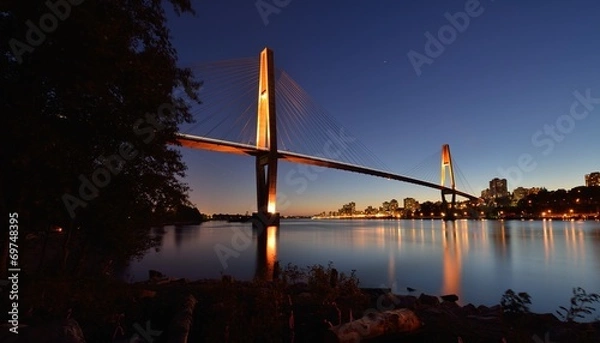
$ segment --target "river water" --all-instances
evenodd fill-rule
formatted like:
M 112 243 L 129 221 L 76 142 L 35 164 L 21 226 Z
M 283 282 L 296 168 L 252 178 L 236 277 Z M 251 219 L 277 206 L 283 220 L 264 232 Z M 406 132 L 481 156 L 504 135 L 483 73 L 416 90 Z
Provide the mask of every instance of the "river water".
M 468 221 L 445 222 L 438 220 L 307 220 L 282 220 L 280 228 L 270 227 L 264 235 L 266 242 L 259 245 L 258 235 L 249 223 L 206 222 L 196 226 L 168 227 L 161 229 L 153 229 L 153 233 L 161 237 L 160 249 L 151 249 L 141 260 L 131 262 L 124 274 L 128 282 L 148 279 L 148 269 L 158 270 L 171 277 L 192 279 L 217 278 L 227 273 L 240 280 L 251 280 L 255 275 L 259 265 L 271 267 L 277 259 L 282 266 L 292 263 L 302 267 L 315 264 L 327 265 L 331 261 L 339 272 L 349 273 L 354 269 L 362 287 L 387 287 L 399 294 L 408 294 L 407 287 L 416 289 L 415 296 L 421 292 L 438 295 L 454 293 L 459 296 L 459 304 L 492 305 L 499 303 L 502 294 L 509 288 L 517 292 L 527 292 L 532 298 L 532 312 L 555 312 L 560 305 L 568 307 L 573 287 L 581 287 L 590 292 L 600 293 L 600 221 Z

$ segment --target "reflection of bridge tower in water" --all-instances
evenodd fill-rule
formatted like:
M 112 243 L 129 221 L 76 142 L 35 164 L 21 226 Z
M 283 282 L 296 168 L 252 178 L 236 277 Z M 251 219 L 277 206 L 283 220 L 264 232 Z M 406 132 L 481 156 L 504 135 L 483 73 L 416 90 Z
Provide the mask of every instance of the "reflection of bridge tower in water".
M 279 214 L 276 210 L 276 193 L 278 157 L 275 91 L 274 62 L 273 53 L 270 49 L 266 48 L 260 53 L 260 67 L 259 72 L 256 147 L 260 152 L 256 155 L 257 207 L 257 212 L 253 214 L 253 225 L 257 235 L 257 255 L 256 276 L 262 279 L 272 280 L 277 254 L 277 239 L 279 227 Z
M 455 178 L 452 160 L 450 152 L 449 144 L 444 144 L 442 148 L 441 159 L 441 186 L 446 187 L 445 183 L 446 179 L 446 172 L 447 170 L 450 177 L 450 190 L 443 187 L 441 191 L 442 205 L 446 214 L 443 220 L 455 220 L 456 191 Z M 449 193 L 452 195 L 450 205 L 446 200 L 445 195 Z
M 257 227 L 253 232 L 253 236 L 255 236 L 257 242 L 256 261 L 255 276 L 260 279 L 270 281 L 273 279 L 277 260 L 277 248 L 279 237 L 279 226 L 272 225 L 264 228 Z
M 468 250 L 468 230 L 466 226 L 458 225 L 465 222 L 450 222 L 448 223 L 442 222 L 442 234 L 443 256 L 443 281 L 442 292 L 445 294 L 454 294 L 460 297 L 462 292 L 461 285 L 462 258 L 463 250 L 464 249 Z

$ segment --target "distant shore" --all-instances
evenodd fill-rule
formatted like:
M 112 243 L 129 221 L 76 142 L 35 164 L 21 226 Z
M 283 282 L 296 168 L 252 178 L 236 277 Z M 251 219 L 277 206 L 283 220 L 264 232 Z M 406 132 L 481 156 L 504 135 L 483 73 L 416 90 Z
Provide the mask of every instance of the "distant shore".
M 529 217 L 525 218 L 519 217 L 509 217 L 495 218 L 491 217 L 487 218 L 455 218 L 455 220 L 479 220 L 483 221 L 488 220 L 493 220 L 530 221 L 554 221 L 552 220 L 561 221 L 600 221 L 600 217 L 596 216 L 597 217 Z M 407 218 L 391 216 L 332 216 L 322 217 L 316 216 L 310 218 L 314 220 L 444 220 L 444 217 L 433 217 L 425 216 L 421 217 Z

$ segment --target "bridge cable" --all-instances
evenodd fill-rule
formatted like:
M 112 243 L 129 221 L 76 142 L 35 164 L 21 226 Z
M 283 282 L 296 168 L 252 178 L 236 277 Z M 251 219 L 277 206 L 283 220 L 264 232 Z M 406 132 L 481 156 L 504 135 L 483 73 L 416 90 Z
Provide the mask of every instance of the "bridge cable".
M 476 195 L 476 194 L 474 190 L 469 183 L 468 180 L 462 172 L 457 163 L 454 163 L 455 169 L 457 170 L 459 178 L 461 181 L 462 184 L 464 181 L 465 190 L 466 192 L 471 194 Z
M 318 150 L 318 145 L 319 138 L 316 134 L 318 130 L 309 128 L 306 118 L 311 116 L 311 110 L 298 92 L 294 88 L 288 75 L 284 73 L 282 76 L 282 94 L 284 99 L 286 100 L 285 105 L 287 105 L 289 109 L 289 117 L 285 117 L 293 121 L 290 123 L 296 130 L 292 131 L 299 133 L 296 135 L 298 143 L 305 142 L 310 145 L 310 154 L 315 154 Z M 298 152 L 303 152 L 300 148 Z M 304 137 L 300 136 L 304 133 Z
M 314 118 L 319 125 L 320 129 L 329 129 L 329 132 L 339 132 L 344 129 L 327 114 L 327 112 L 317 105 L 315 103 L 309 95 L 292 79 L 288 76 L 289 80 L 295 89 L 296 90 L 295 94 L 296 98 L 310 114 L 309 116 Z M 355 140 L 356 144 L 346 144 L 344 151 L 346 156 L 352 164 L 373 167 L 372 163 L 365 163 L 364 157 L 370 157 L 379 167 L 384 164 L 382 161 L 359 141 Z M 326 137 L 325 142 L 332 140 Z M 382 170 L 385 170 L 389 168 L 383 167 Z M 322 155 L 321 151 L 316 153 Z
M 256 58 L 248 58 L 196 65 L 190 68 L 193 72 L 196 79 L 203 81 L 204 83 L 200 90 L 199 94 L 203 103 L 190 109 L 190 113 L 194 116 L 195 122 L 193 126 L 186 128 L 185 133 L 195 132 L 199 127 L 203 127 L 204 135 L 210 134 L 226 122 L 232 120 L 230 112 L 244 113 L 250 106 L 248 102 L 252 95 L 250 89 L 255 88 L 257 93 L 257 78 L 258 62 Z M 218 122 L 208 129 L 207 124 L 216 121 Z M 241 109 L 238 111 L 227 110 L 233 108 Z M 240 121 L 239 118 L 233 121 L 234 124 Z M 238 88 L 246 90 L 239 93 Z M 217 116 L 222 117 L 218 121 Z M 227 114 L 222 118 L 223 113 Z

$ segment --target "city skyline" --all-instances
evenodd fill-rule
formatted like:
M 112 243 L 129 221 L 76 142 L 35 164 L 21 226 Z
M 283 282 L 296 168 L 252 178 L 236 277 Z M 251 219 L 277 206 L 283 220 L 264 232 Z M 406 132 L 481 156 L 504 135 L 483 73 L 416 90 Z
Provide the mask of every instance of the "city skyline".
M 593 129 L 599 127 L 600 72 L 595 68 L 600 49 L 588 43 L 593 39 L 593 2 L 581 1 L 566 8 L 561 4 L 545 3 L 539 8 L 513 2 L 480 2 L 476 11 L 470 1 L 436 2 L 424 4 L 373 4 L 368 7 L 338 2 L 317 5 L 293 1 L 270 16 L 266 26 L 254 3 L 208 4 L 198 9 L 198 17 L 175 19 L 170 24 L 174 44 L 184 66 L 202 62 L 254 56 L 266 45 L 274 49 L 276 65 L 284 69 L 352 135 L 369 148 L 394 172 L 401 173 L 417 165 L 446 143 L 450 144 L 453 157 L 477 196 L 493 176 L 507 179 L 511 189 L 521 186 L 571 189 L 582 184 L 582 175 L 600 169 L 597 153 L 600 139 Z M 380 198 L 400 198 L 411 196 L 420 201 L 439 199 L 437 191 L 341 171 L 327 170 L 318 172 L 299 193 L 298 186 L 287 184 L 283 176 L 297 166 L 280 162 L 278 192 L 287 198 L 278 205 L 283 215 L 312 214 L 328 204 L 344 203 L 349 198 L 369 204 Z M 191 200 L 203 213 L 256 211 L 254 165 L 252 158 L 181 149 L 188 168 L 186 182 L 192 187 Z M 466 12 L 481 14 L 469 17 L 468 27 L 456 31 L 456 36 L 433 61 L 415 68 L 413 51 L 424 56 L 435 44 L 433 37 Z
M 404 210 L 409 209 L 415 211 L 422 203 L 442 204 L 441 198 L 418 200 L 410 196 L 394 198 L 386 200 L 381 200 L 377 203 L 362 204 L 353 200 L 347 200 L 347 203 L 342 204 L 340 209 L 333 209 L 341 204 L 331 204 L 331 208 L 322 209 L 317 213 L 298 215 L 287 215 L 291 217 L 300 216 L 312 216 L 327 215 L 335 212 L 348 211 L 350 205 L 352 208 L 351 212 L 357 211 L 360 214 L 374 214 L 397 210 Z M 536 194 L 540 191 L 545 190 L 549 192 L 564 190 L 568 192 L 575 188 L 600 186 L 600 177 L 596 176 L 592 184 L 585 184 L 574 187 L 570 189 L 549 189 L 545 187 L 528 187 L 518 186 L 511 191 L 509 189 L 502 193 L 490 192 L 489 188 L 482 190 L 480 199 L 486 202 L 492 199 L 505 197 L 511 200 L 511 206 L 513 206 L 521 199 L 530 194 Z M 212 215 L 218 214 L 231 215 L 242 215 L 242 212 L 207 212 L 203 214 Z M 470 203 L 474 202 L 465 199 L 457 201 L 457 204 Z M 586 174 L 584 178 L 588 182 L 587 176 L 591 175 L 600 175 L 600 172 L 593 172 L 590 174 Z M 490 185 L 497 181 L 507 181 L 495 178 L 490 181 Z M 246 215 L 249 215 L 250 211 L 246 211 Z

